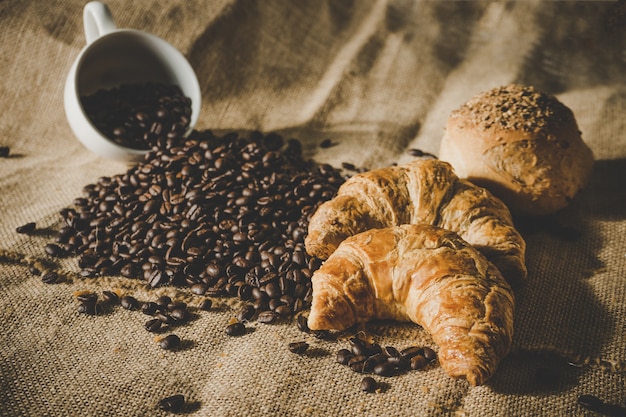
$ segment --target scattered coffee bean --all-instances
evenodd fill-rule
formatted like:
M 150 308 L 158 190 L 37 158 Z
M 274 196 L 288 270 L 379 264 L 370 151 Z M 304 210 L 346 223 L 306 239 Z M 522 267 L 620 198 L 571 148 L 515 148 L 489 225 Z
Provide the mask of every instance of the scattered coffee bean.
M 425 357 L 419 354 L 412 357 L 411 356 L 410 363 L 410 368 L 413 370 L 419 370 L 423 369 L 427 365 L 427 361 Z
M 289 351 L 296 354 L 302 354 L 306 352 L 309 346 L 309 344 L 305 342 L 293 342 L 288 345 L 288 347 Z
M 248 304 L 241 307 L 237 314 L 237 319 L 239 322 L 243 322 L 249 320 L 253 317 L 256 312 L 256 311 L 252 305 Z
M 349 360 L 353 357 L 354 357 L 354 355 L 350 350 L 343 348 L 338 351 L 336 357 L 336 361 L 341 364 L 344 365 L 348 365 Z
M 258 314 L 257 319 L 258 322 L 266 324 L 270 324 L 274 323 L 277 319 L 277 314 L 272 311 L 268 310 L 269 311 L 264 311 Z
M 126 295 L 121 297 L 120 302 L 121 306 L 126 309 L 129 310 L 139 310 L 140 306 L 140 304 L 138 300 L 134 297 L 129 295 Z
M 328 148 L 334 145 L 331 139 L 329 138 L 327 138 L 323 140 L 319 143 L 320 148 Z
M 603 407 L 604 403 L 602 400 L 594 395 L 588 394 L 582 394 L 584 395 L 579 395 L 577 399 L 577 403 L 583 407 L 591 411 L 599 411 Z
M 159 307 L 155 302 L 146 302 L 142 304 L 141 305 L 141 310 L 143 314 L 150 315 L 154 315 L 158 311 Z
M 16 228 L 16 232 L 22 234 L 29 234 L 35 231 L 36 227 L 36 223 L 34 222 L 29 222 L 25 224 Z
M 437 357 L 437 356 L 436 352 L 432 349 L 428 347 L 424 347 L 423 350 L 423 355 L 428 362 L 433 362 Z
M 163 337 L 165 338 L 160 339 L 159 344 L 160 348 L 167 350 L 172 350 L 176 349 L 180 346 L 181 342 L 180 338 L 176 335 L 174 334 L 170 334 L 170 335 Z
M 156 332 L 160 331 L 162 323 L 160 320 L 155 318 L 156 319 L 151 319 L 147 321 L 144 325 L 144 327 L 147 331 L 155 333 Z
M 5 158 L 9 156 L 10 152 L 10 147 L 8 146 L 0 146 L 0 157 Z
M 208 298 L 204 298 L 200 303 L 198 307 L 201 310 L 205 311 L 209 311 L 212 307 L 212 300 Z
M 41 270 L 37 269 L 39 268 L 32 266 L 30 268 L 29 266 L 29 271 L 32 275 L 37 276 L 41 275 Z
M 308 321 L 307 317 L 303 315 L 299 315 L 297 318 L 297 326 L 301 331 L 306 333 L 310 333 L 310 330 L 308 326 Z
M 388 362 L 383 362 L 376 365 L 373 370 L 373 373 L 380 376 L 384 376 L 387 377 L 395 375 L 397 370 L 395 366 L 392 364 Z
M 408 150 L 408 152 L 411 156 L 418 157 L 426 157 L 436 159 L 438 158 L 434 155 L 430 153 L 425 152 L 419 149 L 412 148 Z
M 120 299 L 117 293 L 116 293 L 112 291 L 106 290 L 102 292 L 103 300 L 108 303 L 114 305 L 119 303 Z
M 44 249 L 47 254 L 54 257 L 62 257 L 67 254 L 66 253 L 59 245 L 52 243 L 48 243 L 50 244 L 45 245 Z
M 364 377 L 361 381 L 360 386 L 362 391 L 364 391 L 370 393 L 375 392 L 378 388 L 378 384 L 374 378 L 370 377 Z
M 80 292 L 75 296 L 78 301 L 82 303 L 96 303 L 98 299 L 98 297 L 96 293 L 90 292 Z
M 168 412 L 178 413 L 184 410 L 185 403 L 185 399 L 184 395 L 180 394 L 161 399 L 158 404 L 158 408 L 163 411 Z
M 226 327 L 225 332 L 228 336 L 240 336 L 245 334 L 246 333 L 246 329 L 243 323 L 237 322 L 232 324 L 231 324 Z
M 94 302 L 95 303 L 80 303 L 78 306 L 77 311 L 80 313 L 90 315 L 97 315 L 99 311 L 98 304 Z
M 59 282 L 60 275 L 55 271 L 51 270 L 44 273 L 41 278 L 42 282 L 46 284 L 54 284 Z

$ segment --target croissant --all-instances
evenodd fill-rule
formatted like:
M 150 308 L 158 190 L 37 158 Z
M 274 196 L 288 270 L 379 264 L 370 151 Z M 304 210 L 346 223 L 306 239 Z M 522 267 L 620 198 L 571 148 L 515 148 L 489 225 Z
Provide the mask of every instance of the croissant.
M 510 286 L 495 267 L 483 255 L 453 232 L 425 224 L 418 224 L 368 230 L 344 240 L 334 252 L 312 276 L 313 296 L 308 325 L 311 330 L 344 330 L 356 324 L 375 319 L 389 319 L 414 322 L 428 331 L 439 348 L 438 357 L 442 367 L 451 377 L 464 377 L 473 385 L 480 385 L 494 373 L 499 362 L 510 350 L 513 332 L 514 297 Z
M 416 160 L 405 165 L 378 169 L 358 174 L 350 178 L 340 187 L 336 196 L 320 206 L 310 219 L 305 245 L 307 252 L 322 259 L 328 258 L 343 240 L 350 236 L 374 228 L 382 228 L 404 224 L 427 223 L 458 233 L 460 237 L 475 247 L 491 261 L 512 285 L 520 284 L 527 275 L 525 263 L 525 242 L 514 226 L 511 214 L 506 205 L 485 189 L 457 177 L 449 163 L 437 160 Z

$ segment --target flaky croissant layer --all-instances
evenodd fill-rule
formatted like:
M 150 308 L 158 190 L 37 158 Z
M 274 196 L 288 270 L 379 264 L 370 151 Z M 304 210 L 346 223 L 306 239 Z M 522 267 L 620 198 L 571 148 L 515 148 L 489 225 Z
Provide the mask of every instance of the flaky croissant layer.
M 322 259 L 327 259 L 345 238 L 373 228 L 382 228 L 405 224 L 426 223 L 456 232 L 466 241 L 474 246 L 492 262 L 512 285 L 517 285 L 525 279 L 527 272 L 525 264 L 525 242 L 514 226 L 510 212 L 506 205 L 483 188 L 459 179 L 449 163 L 436 160 L 417 160 L 405 165 L 388 167 L 357 174 L 346 181 L 339 189 L 336 197 L 321 205 L 310 220 L 305 244 L 307 252 Z
M 416 224 L 369 230 L 345 239 L 312 277 L 313 299 L 307 325 L 313 330 L 344 330 L 354 325 L 376 319 L 391 319 L 401 321 L 411 321 L 425 328 L 439 347 L 440 364 L 451 377 L 465 377 L 472 385 L 480 385 L 494 373 L 501 359 L 509 352 L 513 334 L 514 297 L 511 288 L 494 265 L 479 252 L 453 232 L 427 224 Z

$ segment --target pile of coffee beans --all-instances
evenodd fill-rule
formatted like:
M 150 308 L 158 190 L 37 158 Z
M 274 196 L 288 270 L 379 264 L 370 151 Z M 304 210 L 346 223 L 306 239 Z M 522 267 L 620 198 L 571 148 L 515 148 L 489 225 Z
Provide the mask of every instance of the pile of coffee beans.
M 252 133 L 248 139 L 234 133 L 217 137 L 211 131 L 195 132 L 181 144 L 168 140 L 165 147 L 150 151 L 143 162 L 116 176 L 100 178 L 97 183 L 84 186 L 84 196 L 75 200 L 73 206 L 61 210 L 63 223 L 55 243 L 46 244 L 46 252 L 52 256 L 77 256 L 81 276 L 117 275 L 144 280 L 149 287 L 169 285 L 188 287 L 197 295 L 238 297 L 252 306 L 241 316 L 244 321 L 256 316 L 262 323 L 271 323 L 308 308 L 311 298 L 311 275 L 321 264 L 320 259 L 309 256 L 303 247 L 310 217 L 321 203 L 333 197 L 345 179 L 336 168 L 302 159 L 300 142 L 294 139 L 285 140 L 277 134 Z
M 427 347 L 418 347 L 414 346 L 399 350 L 392 346 L 383 347 L 377 343 L 369 343 L 353 336 L 349 341 L 350 344 L 349 349 L 345 348 L 340 349 L 337 353 L 336 359 L 338 363 L 350 367 L 354 372 L 367 374 L 371 373 L 379 376 L 388 377 L 398 375 L 406 372 L 410 370 L 422 370 L 430 363 L 436 361 L 436 353 L 431 349 Z
M 184 95 L 178 86 L 155 83 L 129 84 L 110 89 L 102 89 L 89 96 L 81 97 L 81 102 L 89 119 L 93 122 L 94 126 L 108 138 L 120 145 L 134 149 L 147 150 L 156 147 L 163 147 L 168 139 L 179 141 L 188 129 L 192 112 L 190 99 Z

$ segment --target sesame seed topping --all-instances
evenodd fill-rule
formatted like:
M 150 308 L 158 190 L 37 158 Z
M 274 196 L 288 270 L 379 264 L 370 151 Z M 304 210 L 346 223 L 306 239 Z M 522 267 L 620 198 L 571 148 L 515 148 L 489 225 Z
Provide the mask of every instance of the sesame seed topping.
M 559 126 L 574 121 L 574 116 L 571 110 L 553 96 L 543 93 L 530 86 L 523 86 L 511 84 L 484 92 L 472 98 L 452 113 L 452 118 L 461 117 L 468 118 L 471 123 L 484 130 L 493 128 L 503 130 L 522 130 L 528 132 L 535 132 Z

